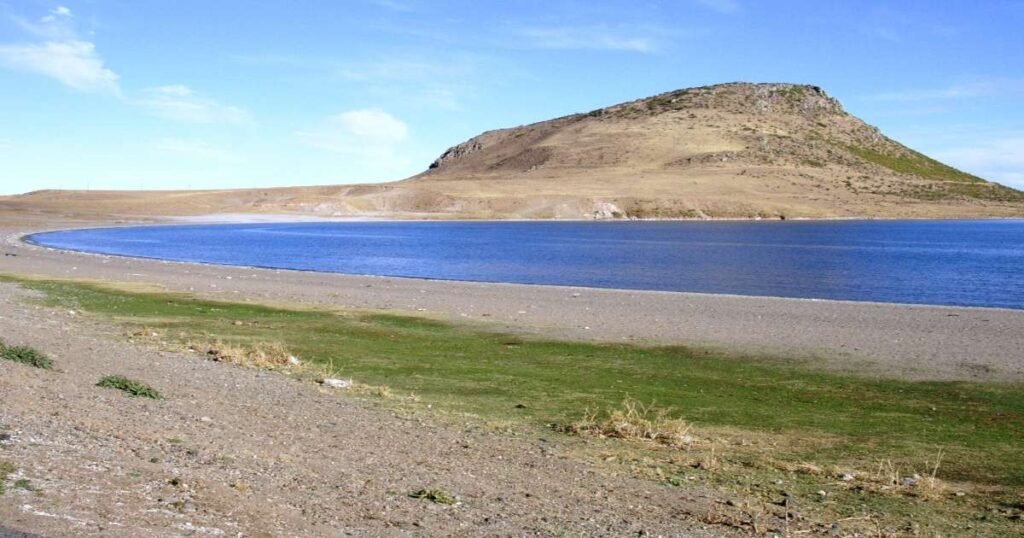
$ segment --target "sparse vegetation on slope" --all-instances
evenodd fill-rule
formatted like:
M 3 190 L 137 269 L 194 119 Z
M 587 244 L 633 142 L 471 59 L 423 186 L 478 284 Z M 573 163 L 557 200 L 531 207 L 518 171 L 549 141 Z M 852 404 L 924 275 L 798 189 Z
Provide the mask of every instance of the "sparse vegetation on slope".
M 958 170 L 910 149 L 903 148 L 894 152 L 883 152 L 866 147 L 854 145 L 846 145 L 845 149 L 865 160 L 897 172 L 940 181 L 965 182 L 969 183 L 984 182 L 981 178 Z

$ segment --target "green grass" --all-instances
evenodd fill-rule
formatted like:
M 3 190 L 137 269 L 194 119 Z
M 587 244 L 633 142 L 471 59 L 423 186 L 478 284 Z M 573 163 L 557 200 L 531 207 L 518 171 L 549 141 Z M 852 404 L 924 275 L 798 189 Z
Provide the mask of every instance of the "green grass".
M 410 497 L 418 499 L 425 499 L 437 504 L 441 504 L 450 505 L 455 504 L 456 500 L 451 494 L 439 489 L 420 489 L 409 494 Z
M 851 145 L 846 145 L 845 149 L 865 160 L 900 173 L 909 174 L 933 180 L 962 182 L 971 183 L 984 181 L 979 177 L 963 172 L 910 149 L 904 148 L 904 152 L 896 155 L 880 152 L 866 147 Z
M 30 347 L 24 346 L 8 346 L 0 339 L 0 359 L 4 359 L 34 367 L 44 369 L 52 369 L 53 365 L 52 361 L 42 353 Z
M 6 494 L 6 482 L 10 474 L 14 473 L 16 467 L 11 463 L 7 461 L 0 461 L 0 495 Z
M 54 282 L 24 282 L 26 286 L 47 293 L 53 303 L 107 315 L 129 323 L 163 329 L 168 334 L 212 336 L 231 342 L 282 341 L 303 360 L 333 365 L 338 374 L 412 394 L 447 411 L 471 414 L 490 420 L 513 420 L 527 424 L 567 423 L 579 418 L 586 410 L 613 407 L 626 397 L 676 409 L 678 414 L 700 427 L 719 426 L 780 434 L 822 435 L 840 438 L 833 448 L 815 448 L 814 458 L 834 462 L 846 458 L 906 457 L 924 459 L 943 447 L 949 457 L 943 468 L 946 477 L 995 484 L 1024 484 L 1024 459 L 1019 458 L 1019 445 L 1024 439 L 1024 392 L 1018 384 L 990 385 L 961 382 L 913 382 L 864 378 L 809 370 L 790 361 L 727 354 L 712 350 L 680 346 L 653 347 L 528 340 L 470 330 L 433 320 L 382 314 L 340 314 L 208 301 L 172 295 L 105 290 L 90 285 Z M 782 454 L 798 461 L 813 454 Z
M 867 161 L 900 173 L 912 175 L 940 182 L 932 185 L 925 185 L 902 192 L 903 195 L 924 200 L 941 200 L 953 198 L 968 198 L 1004 202 L 1024 202 L 1024 192 L 993 183 L 989 183 L 982 179 L 949 166 L 908 148 L 898 153 L 884 153 L 870 148 L 853 145 L 843 145 L 843 147 L 855 155 Z
M 123 291 L 76 283 L 23 281 L 23 285 L 46 293 L 50 304 L 103 315 L 132 326 L 155 329 L 181 342 L 194 338 L 241 344 L 282 342 L 306 363 L 318 364 L 362 384 L 389 386 L 398 396 L 416 394 L 421 409 L 483 424 L 506 423 L 537 436 L 556 435 L 548 426 L 571 424 L 594 410 L 615 409 L 626 398 L 674 410 L 671 415 L 693 424 L 693 435 L 714 441 L 721 457 L 742 470 L 742 475 L 708 472 L 709 483 L 777 496 L 775 481 L 782 467 L 807 462 L 870 472 L 889 459 L 908 472 L 922 472 L 940 449 L 944 453 L 939 478 L 972 484 L 979 490 L 1014 496 L 1024 491 L 1024 458 L 1019 457 L 1024 438 L 1024 385 L 957 382 L 917 382 L 867 378 L 814 370 L 796 361 L 773 357 L 759 357 L 685 346 L 651 347 L 536 340 L 484 332 L 429 319 L 385 314 L 282 309 L 249 304 L 208 301 L 177 295 Z M 867 496 L 850 489 L 845 498 L 855 506 L 913 515 L 927 520 L 960 522 L 975 504 L 937 505 L 922 517 L 922 504 L 901 497 Z M 657 476 L 693 473 L 687 457 L 665 456 L 676 463 L 657 469 Z M 834 478 L 819 477 L 785 487 L 812 493 Z
M 117 375 L 113 375 L 104 377 L 95 385 L 99 387 L 119 390 L 133 397 L 143 397 L 157 400 L 162 399 L 161 394 L 155 389 L 142 383 Z

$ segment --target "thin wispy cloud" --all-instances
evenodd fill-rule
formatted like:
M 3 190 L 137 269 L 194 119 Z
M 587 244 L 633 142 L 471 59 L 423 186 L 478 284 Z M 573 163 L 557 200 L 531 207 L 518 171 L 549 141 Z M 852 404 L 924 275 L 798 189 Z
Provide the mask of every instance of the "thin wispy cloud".
M 207 124 L 242 124 L 252 122 L 249 112 L 237 107 L 223 104 L 201 95 L 184 85 L 167 85 L 148 89 L 144 91 L 145 97 L 135 102 L 157 116 L 170 120 L 184 123 Z
M 473 92 L 476 67 L 472 59 L 460 56 L 427 59 L 414 54 L 383 56 L 355 60 L 300 56 L 283 54 L 248 54 L 230 56 L 235 61 L 246 66 L 270 67 L 310 72 L 324 78 L 359 84 L 371 92 L 379 93 L 399 87 L 406 100 L 414 101 L 425 106 L 450 110 L 461 109 L 464 96 Z
M 380 109 L 373 108 L 348 111 L 328 118 L 321 127 L 308 131 L 301 131 L 296 133 L 297 138 L 306 145 L 326 151 L 347 154 L 352 156 L 378 158 L 395 155 L 399 145 L 407 140 L 409 133 L 409 128 L 404 122 L 387 112 Z
M 655 40 L 651 37 L 604 26 L 591 26 L 587 27 L 561 27 L 527 28 L 522 29 L 518 32 L 520 37 L 525 45 L 532 48 L 559 50 L 598 50 L 643 53 L 655 52 L 659 47 Z
M 725 14 L 735 14 L 740 12 L 742 8 L 739 2 L 735 0 L 696 0 L 697 3 L 720 13 Z
M 65 6 L 59 6 L 35 21 L 17 17 L 12 18 L 26 33 L 35 38 L 32 42 L 0 44 L 0 64 L 12 70 L 32 73 L 49 77 L 74 90 L 120 95 L 119 76 L 105 65 L 104 61 L 97 51 L 94 43 L 79 37 L 75 28 L 72 11 Z
M 152 149 L 159 153 L 172 155 L 178 157 L 183 157 L 194 160 L 212 161 L 237 164 L 246 161 L 242 156 L 232 151 L 215 146 L 204 141 L 172 138 L 167 138 L 154 141 L 151 145 Z
M 989 79 L 954 85 L 942 88 L 888 92 L 875 95 L 871 98 L 878 101 L 888 101 L 907 102 L 964 99 L 984 97 L 1024 95 L 1024 80 L 1016 79 Z
M 370 0 L 372 4 L 392 11 L 407 12 L 412 12 L 416 10 L 412 2 L 395 0 Z

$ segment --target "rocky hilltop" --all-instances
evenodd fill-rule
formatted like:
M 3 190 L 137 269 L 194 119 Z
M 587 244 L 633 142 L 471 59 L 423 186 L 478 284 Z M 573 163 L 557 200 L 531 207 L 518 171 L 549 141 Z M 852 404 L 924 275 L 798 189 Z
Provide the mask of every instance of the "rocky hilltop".
M 844 110 L 843 106 L 819 87 L 809 85 L 732 83 L 676 91 L 525 126 L 489 131 L 446 150 L 421 175 L 388 184 L 302 188 L 164 193 L 35 193 L 0 203 L 27 207 L 113 213 L 182 214 L 221 212 L 291 212 L 329 216 L 379 216 L 436 218 L 647 218 L 932 217 L 1024 216 L 1024 193 L 959 171 L 898 143 Z

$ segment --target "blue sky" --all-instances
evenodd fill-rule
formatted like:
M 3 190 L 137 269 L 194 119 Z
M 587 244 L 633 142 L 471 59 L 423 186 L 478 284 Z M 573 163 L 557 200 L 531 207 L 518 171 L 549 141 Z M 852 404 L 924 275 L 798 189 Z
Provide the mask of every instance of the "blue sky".
M 303 1 L 71 0 L 57 2 L 0 0 L 0 194 L 48 188 L 222 188 L 344 183 L 401 179 L 424 169 L 443 149 L 485 130 L 528 123 L 684 87 L 734 81 L 802 82 L 820 85 L 843 102 L 847 109 L 908 145 L 987 178 L 1024 187 L 1024 1 L 869 2 L 713 0 L 635 1 L 630 2 L 510 0 L 503 2 L 403 0 Z

